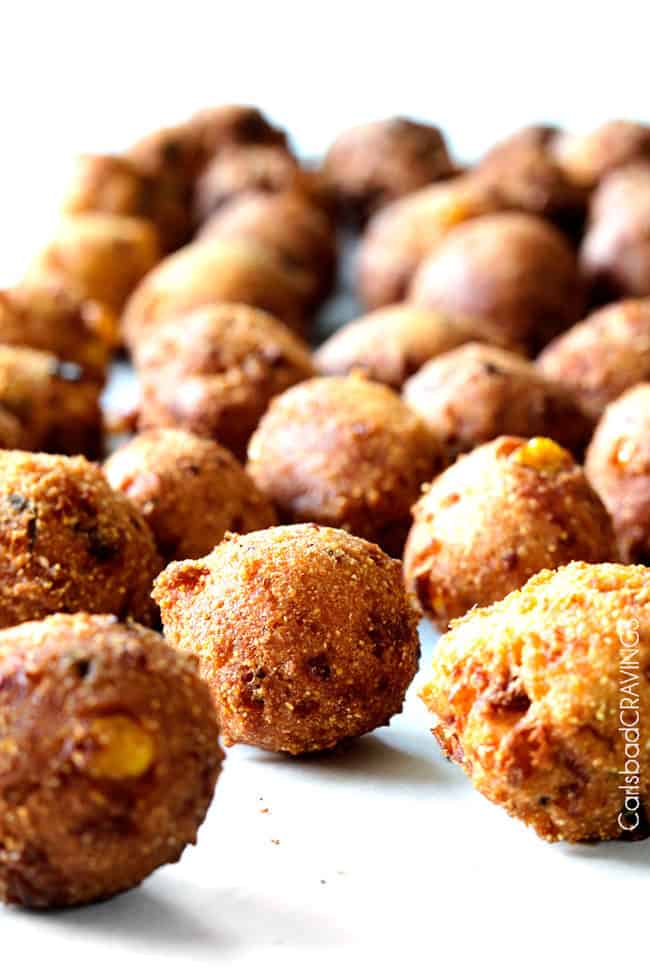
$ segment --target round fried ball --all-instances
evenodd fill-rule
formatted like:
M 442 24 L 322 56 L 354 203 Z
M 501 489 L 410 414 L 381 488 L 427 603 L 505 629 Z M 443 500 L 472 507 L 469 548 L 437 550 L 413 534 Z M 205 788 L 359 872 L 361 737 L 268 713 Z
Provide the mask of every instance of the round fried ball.
M 617 558 L 610 517 L 571 455 L 551 439 L 501 437 L 460 458 L 434 481 L 414 508 L 414 520 L 404 553 L 404 572 L 408 587 L 417 594 L 423 610 L 441 630 L 475 606 L 486 606 L 520 587 L 535 573 L 544 568 L 554 568 L 576 559 L 594 563 Z
M 630 389 L 607 407 L 597 427 L 586 457 L 585 469 L 591 483 L 603 501 L 612 518 L 622 559 L 626 561 L 650 564 L 650 383 L 641 383 Z
M 527 360 L 516 354 L 480 343 L 470 343 L 434 358 L 406 382 L 402 393 L 406 403 L 421 416 L 438 439 L 449 459 L 503 434 L 528 437 L 540 435 L 556 439 L 578 455 L 582 454 L 592 433 L 593 423 L 576 403 L 571 393 L 558 383 L 546 378 Z
M 650 299 L 618 302 L 593 313 L 548 345 L 537 360 L 537 364 L 542 373 L 550 379 L 558 382 L 571 391 L 585 413 L 595 419 L 600 416 L 607 404 L 635 383 L 650 379 Z
M 81 457 L 67 457 L 18 451 L 0 451 L 0 559 L 3 568 L 0 577 L 0 628 L 28 620 L 42 618 L 54 612 L 75 612 L 81 610 L 131 617 L 147 624 L 155 621 L 155 608 L 150 599 L 151 582 L 161 565 L 150 530 L 137 508 L 121 494 L 111 489 L 100 468 Z
M 431 679 L 421 695 L 434 720 L 433 732 L 446 755 L 459 764 L 482 794 L 531 827 L 545 840 L 574 842 L 647 837 L 650 770 L 650 569 L 612 564 L 592 565 L 577 562 L 554 571 L 541 571 L 525 587 L 487 609 L 477 610 L 457 622 L 436 646 Z M 634 696 L 622 693 L 621 680 L 633 681 Z
M 301 192 L 270 193 L 250 193 L 237 197 L 217 211 L 201 230 L 200 238 L 218 237 L 223 240 L 242 240 L 260 244 L 269 250 L 289 274 L 297 269 L 302 273 L 300 279 L 307 307 L 313 308 L 330 293 L 336 274 L 337 251 L 334 227 L 326 214 Z
M 223 756 L 217 743 L 218 727 L 209 693 L 189 658 L 177 654 L 160 636 L 136 624 L 120 624 L 113 616 L 70 615 L 59 614 L 2 631 L 0 635 L 0 869 L 0 900 L 33 908 L 65 907 L 104 899 L 137 885 L 159 866 L 178 860 L 186 845 L 194 842 L 212 797 Z
M 13 414 L 20 424 L 21 432 L 19 444 L 23 449 L 59 453 L 81 453 L 92 458 L 98 456 L 102 447 L 102 418 L 99 401 L 101 386 L 95 378 L 87 378 L 80 364 L 63 361 L 45 352 L 25 347 L 0 345 L 0 407 Z
M 6 290 L 0 290 L 0 344 L 26 346 L 52 353 L 61 361 L 75 362 L 82 366 L 85 374 L 103 381 L 112 351 L 117 339 L 117 322 L 113 313 L 103 304 L 86 298 L 73 287 L 59 281 L 46 279 L 24 282 Z
M 577 320 L 583 306 L 583 291 L 575 256 L 564 236 L 546 221 L 528 214 L 518 213 L 500 213 L 476 218 L 451 230 L 418 269 L 410 286 L 409 301 L 455 314 L 475 315 L 492 321 L 503 330 L 504 339 L 514 344 L 523 344 L 532 351 L 539 350 L 554 336 Z
M 343 214 L 354 221 L 364 221 L 374 212 L 389 203 L 432 182 L 453 175 L 455 168 L 450 158 L 442 133 L 437 127 L 416 122 L 406 118 L 396 117 L 355 126 L 340 135 L 329 149 L 324 164 L 324 176 L 338 202 Z
M 158 234 L 150 221 L 135 217 L 93 212 L 66 217 L 59 226 L 53 239 L 35 259 L 29 271 L 29 279 L 51 276 L 77 287 L 85 297 L 102 302 L 119 313 L 132 289 L 159 260 L 161 255 Z
M 594 303 L 601 303 L 627 296 L 643 297 L 650 294 L 650 162 L 633 164 L 616 170 L 603 181 L 592 199 L 589 224 L 580 249 L 580 261 L 583 272 L 588 281 Z
M 272 499 L 283 522 L 312 521 L 341 528 L 380 544 L 390 555 L 400 555 L 410 524 L 410 507 L 419 495 L 420 486 L 440 468 L 439 445 L 422 420 L 391 389 L 356 376 L 324 377 L 303 382 L 274 399 L 248 446 L 249 470 L 257 484 Z
M 239 302 L 268 311 L 297 330 L 301 330 L 304 319 L 304 277 L 297 271 L 287 271 L 267 248 L 249 241 L 216 239 L 212 238 L 188 245 L 166 258 L 144 278 L 127 303 L 122 320 L 125 342 L 132 351 L 141 340 L 163 322 L 213 302 Z
M 650 126 L 638 122 L 626 120 L 614 120 L 603 124 L 587 134 L 567 134 L 558 136 L 553 145 L 554 155 L 571 180 L 578 186 L 591 190 L 605 177 L 614 170 L 631 162 L 642 160 L 650 160 Z
M 421 262 L 453 227 L 465 221 L 503 208 L 503 200 L 490 188 L 476 179 L 462 177 L 442 182 L 410 194 L 379 211 L 368 224 L 359 246 L 357 287 L 361 301 L 370 309 L 401 301 L 405 298 L 413 275 Z
M 135 363 L 140 372 L 142 395 L 139 423 L 142 429 L 176 426 L 222 443 L 242 459 L 245 455 L 247 444 L 273 397 L 314 374 L 309 348 L 276 319 L 264 312 L 244 305 L 223 303 L 205 306 L 175 320 L 162 325 L 136 348 Z
M 141 433 L 110 456 L 104 466 L 107 480 L 114 489 L 125 494 L 141 512 L 152 531 L 159 551 L 166 562 L 176 559 L 200 558 L 219 543 L 228 531 L 244 533 L 266 528 L 275 523 L 275 514 L 271 505 L 230 452 L 217 444 L 181 430 L 167 429 Z
M 345 375 L 357 369 L 370 379 L 399 390 L 409 377 L 431 359 L 472 340 L 491 341 L 500 337 L 499 331 L 488 322 L 461 316 L 454 316 L 404 303 L 395 303 L 366 314 L 336 331 L 316 352 L 315 363 L 320 373 L 331 375 Z
M 227 147 L 216 154 L 203 171 L 195 186 L 194 205 L 194 219 L 197 224 L 202 224 L 219 209 L 239 196 L 251 192 L 274 194 L 300 187 L 301 168 L 297 160 L 289 150 L 281 146 L 252 144 Z
M 399 565 L 376 546 L 339 530 L 306 524 L 272 529 L 243 536 L 230 536 L 203 560 L 172 563 L 155 582 L 154 595 L 160 606 L 167 638 L 182 652 L 198 655 L 201 674 L 210 686 L 225 744 L 244 743 L 275 751 L 298 754 L 332 748 L 341 741 L 367 733 L 400 712 L 407 689 L 418 666 L 417 616 L 402 587 Z

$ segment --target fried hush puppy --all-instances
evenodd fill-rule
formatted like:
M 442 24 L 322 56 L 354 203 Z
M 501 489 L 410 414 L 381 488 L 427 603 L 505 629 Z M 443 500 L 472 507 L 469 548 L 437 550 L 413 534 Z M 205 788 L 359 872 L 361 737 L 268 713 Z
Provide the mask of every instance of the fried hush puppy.
M 574 184 L 587 190 L 593 190 L 601 180 L 614 170 L 631 162 L 642 160 L 650 160 L 650 126 L 641 123 L 627 120 L 614 120 L 603 124 L 589 133 L 580 135 L 572 134 L 558 135 L 553 143 L 553 152 L 559 164 Z
M 465 314 L 489 320 L 502 329 L 505 342 L 523 345 L 532 352 L 539 351 L 550 339 L 577 320 L 583 307 L 583 289 L 575 256 L 566 239 L 555 227 L 540 218 L 525 213 L 499 213 L 476 218 L 450 230 L 416 272 L 408 293 L 408 301 L 454 314 Z
M 553 571 L 541 571 L 522 588 L 489 608 L 476 610 L 459 620 L 437 645 L 430 682 L 421 695 L 434 720 L 433 732 L 446 755 L 464 769 L 479 792 L 534 829 L 544 840 L 577 842 L 613 839 L 641 839 L 648 836 L 646 809 L 650 796 L 650 683 L 650 570 L 641 566 L 591 565 L 577 562 Z M 627 695 L 622 695 L 622 680 L 631 688 Z
M 28 272 L 28 282 L 48 276 L 77 287 L 85 297 L 104 303 L 115 312 L 120 312 L 128 296 L 141 279 L 160 259 L 161 253 L 158 235 L 151 221 L 129 216 L 92 212 L 68 216 L 61 221 L 54 238 L 35 259 Z
M 609 402 L 615 399 L 629 387 L 641 381 L 650 380 L 650 299 L 644 300 L 629 300 L 612 304 L 591 314 L 548 345 L 537 360 L 538 367 L 545 376 L 570 390 L 585 413 L 596 421 Z
M 578 558 L 589 563 L 617 558 L 611 523 L 606 511 L 570 454 L 550 439 L 501 437 L 460 458 L 428 487 L 413 511 L 414 519 L 404 553 L 404 573 L 408 588 L 416 593 L 424 611 L 441 630 L 473 607 L 488 605 L 519 587 L 542 568 L 555 568 Z
M 275 514 L 272 507 L 230 452 L 217 444 L 181 430 L 168 429 L 141 433 L 110 456 L 104 466 L 107 479 L 112 488 L 126 495 L 140 511 L 152 530 L 158 549 L 165 561 L 197 558 L 209 552 L 230 531 L 243 534 L 268 527 L 275 523 Z
M 272 251 L 253 241 L 208 238 L 186 246 L 166 258 L 143 279 L 128 301 L 122 319 L 123 335 L 127 345 L 132 352 L 141 340 L 163 322 L 216 301 L 241 303 L 270 312 L 295 330 L 301 332 L 304 322 L 306 281 L 304 275 L 297 270 L 289 271 L 282 266 Z
M 392 556 L 400 556 L 410 524 L 410 508 L 419 495 L 420 486 L 441 468 L 439 444 L 422 420 L 389 388 L 355 375 L 347 377 L 326 377 L 309 380 L 286 391 L 272 402 L 248 446 L 248 469 L 258 485 L 272 500 L 283 523 L 311 521 L 340 528 L 377 543 Z
M 312 376 L 314 372 L 308 347 L 276 319 L 264 312 L 244 305 L 223 303 L 206 306 L 161 326 L 135 349 L 135 362 L 140 375 L 142 390 L 139 424 L 142 429 L 176 426 L 222 443 L 239 458 L 245 458 L 247 443 L 272 399 L 289 387 Z
M 431 309 L 424 309 L 403 302 L 378 309 L 350 322 L 331 336 L 315 353 L 315 363 L 319 372 L 329 375 L 344 375 L 356 370 L 363 372 L 366 377 L 399 390 L 410 376 L 418 370 L 429 360 L 459 346 L 474 340 L 492 341 L 500 338 L 499 331 L 488 322 L 459 316 L 450 316 Z
M 440 129 L 405 118 L 397 117 L 356 126 L 342 133 L 329 149 L 323 167 L 324 177 L 338 203 L 343 215 L 354 222 L 363 222 L 374 212 L 389 203 L 432 182 L 452 176 L 455 170 Z
M 0 638 L 0 859 L 0 900 L 32 908 L 52 908 L 83 904 L 109 897 L 136 886 L 160 865 L 177 861 L 186 845 L 194 842 L 212 797 L 222 760 L 215 712 L 208 691 L 189 658 L 177 654 L 159 635 L 133 623 L 121 624 L 113 616 L 70 615 L 59 614 L 1 631 Z
M 145 623 L 155 622 L 155 608 L 150 599 L 151 582 L 161 565 L 150 529 L 137 509 L 127 498 L 111 489 L 100 468 L 81 457 L 67 457 L 18 451 L 0 451 L 0 560 L 3 566 L 0 581 L 0 627 L 42 618 L 52 613 L 84 610 L 134 618 Z
M 102 419 L 99 401 L 101 386 L 97 379 L 87 379 L 80 364 L 65 362 L 48 353 L 29 348 L 0 345 L 0 407 L 13 415 L 20 424 L 20 436 L 17 445 L 26 450 L 43 451 L 58 453 L 82 453 L 90 457 L 97 457 L 102 448 Z
M 511 352 L 478 343 L 469 343 L 431 360 L 406 382 L 403 391 L 404 400 L 426 423 L 439 440 L 449 460 L 483 443 L 503 434 L 527 437 L 542 435 L 559 441 L 580 457 L 592 435 L 593 423 L 576 403 L 571 393 L 563 388 L 561 384 L 545 377 L 527 360 Z
M 243 536 L 231 535 L 204 560 L 172 563 L 155 582 L 154 595 L 160 606 L 167 638 L 183 653 L 198 655 L 201 674 L 210 686 L 225 744 L 245 743 L 271 750 L 296 754 L 329 749 L 341 741 L 370 732 L 401 711 L 405 693 L 418 667 L 417 615 L 403 590 L 399 564 L 374 545 L 339 530 L 306 524 L 272 529 Z
M 289 150 L 280 146 L 254 144 L 228 147 L 217 153 L 206 167 L 197 181 L 194 193 L 194 221 L 200 226 L 222 207 L 243 194 L 254 193 L 270 195 L 300 188 L 301 168 L 297 160 Z
M 458 177 L 414 192 L 384 208 L 371 219 L 360 242 L 357 266 L 357 286 L 360 299 L 367 308 L 372 309 L 405 299 L 412 278 L 418 266 L 452 228 L 465 221 L 503 208 L 502 198 L 484 183 L 470 177 Z
M 585 468 L 588 478 L 609 511 L 613 521 L 622 560 L 650 565 L 650 383 L 643 383 L 633 387 L 607 407 L 597 427 L 586 457 Z
M 117 342 L 118 327 L 115 315 L 103 304 L 86 298 L 74 288 L 59 281 L 45 279 L 40 281 L 24 282 L 9 289 L 0 290 L 0 343 L 4 345 L 25 346 L 51 353 L 62 361 L 75 362 L 83 367 L 84 375 L 103 381 L 112 349 Z

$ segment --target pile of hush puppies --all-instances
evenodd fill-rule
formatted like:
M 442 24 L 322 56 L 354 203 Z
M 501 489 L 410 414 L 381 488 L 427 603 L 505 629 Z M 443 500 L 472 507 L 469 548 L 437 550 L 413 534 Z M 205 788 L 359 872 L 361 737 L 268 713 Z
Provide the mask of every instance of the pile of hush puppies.
M 361 125 L 339 136 L 319 167 L 300 164 L 283 133 L 253 107 L 219 105 L 145 138 L 121 154 L 80 157 L 57 230 L 15 286 L 0 293 L 0 900 L 40 908 L 88 903 L 130 889 L 193 842 L 210 804 L 226 746 L 242 743 L 292 755 L 328 750 L 386 724 L 399 712 L 419 664 L 418 622 L 423 612 L 442 633 L 422 697 L 444 754 L 463 768 L 478 790 L 552 842 L 647 837 L 650 794 L 650 386 L 650 126 L 626 121 L 610 122 L 583 137 L 533 125 L 498 143 L 472 168 L 454 161 L 438 128 L 401 118 Z M 310 327 L 336 283 L 340 235 L 358 236 L 355 282 L 367 312 L 311 351 Z M 129 439 L 106 458 L 100 398 L 112 359 L 129 354 L 141 392 Z M 628 710 L 620 703 L 623 664 Z

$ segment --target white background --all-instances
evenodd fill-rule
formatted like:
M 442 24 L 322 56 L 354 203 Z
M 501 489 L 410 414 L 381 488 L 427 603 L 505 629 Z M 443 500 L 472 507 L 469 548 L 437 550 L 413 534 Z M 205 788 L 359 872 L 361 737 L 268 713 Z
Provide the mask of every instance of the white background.
M 271 971 L 281 957 L 286 971 L 386 971 L 408 966 L 427 971 L 604 971 L 647 968 L 646 938 L 650 876 L 650 843 L 576 848 L 549 846 L 473 793 L 461 774 L 441 759 L 427 731 L 427 717 L 413 696 L 406 716 L 341 756 L 299 762 L 237 749 L 230 753 L 200 845 L 138 890 L 103 906 L 48 916 L 0 910 L 1 970 L 111 973 L 115 971 Z M 340 129 L 359 120 L 399 112 L 440 122 L 460 156 L 471 158 L 513 127 L 534 120 L 558 121 L 581 130 L 609 116 L 650 117 L 647 4 L 517 3 L 235 3 L 132 3 L 4 3 L 0 53 L 2 160 L 0 187 L 0 275 L 16 277 L 51 219 L 68 157 L 77 150 L 116 150 L 150 128 L 219 101 L 256 102 L 291 131 L 301 152 L 319 154 Z

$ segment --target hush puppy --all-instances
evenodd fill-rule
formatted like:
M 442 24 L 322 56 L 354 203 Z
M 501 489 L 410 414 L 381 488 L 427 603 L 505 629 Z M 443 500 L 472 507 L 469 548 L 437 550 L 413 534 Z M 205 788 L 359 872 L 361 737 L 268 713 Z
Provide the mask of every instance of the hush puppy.
M 111 489 L 100 468 L 81 457 L 70 457 L 13 451 L 0 451 L 0 559 L 2 566 L 0 581 L 0 628 L 29 620 L 40 619 L 52 613 L 84 610 L 134 618 L 146 624 L 155 621 L 155 608 L 150 599 L 151 582 L 161 565 L 150 530 L 137 508 L 121 494 Z
M 308 347 L 276 319 L 264 312 L 244 305 L 223 303 L 206 306 L 161 326 L 135 349 L 135 361 L 140 374 L 142 393 L 139 423 L 142 429 L 176 426 L 222 443 L 242 459 L 245 455 L 247 444 L 272 398 L 291 386 L 312 376 L 314 372 Z
M 612 528 L 607 512 L 587 481 L 584 472 L 568 452 L 548 438 L 525 439 L 512 437 L 501 437 L 460 458 L 431 484 L 414 509 L 414 520 L 404 554 L 404 572 L 408 587 L 417 594 L 423 610 L 441 630 L 473 607 L 488 605 L 518 588 L 540 569 L 557 567 L 578 558 L 592 563 L 616 558 Z
M 196 833 L 207 811 L 222 761 L 216 719 L 209 693 L 189 658 L 177 654 L 160 636 L 136 624 L 119 624 L 113 616 L 70 615 L 59 614 L 1 631 L 0 638 L 0 849 L 0 900 L 33 908 L 65 907 L 104 899 L 137 885 L 159 866 L 178 860 L 185 846 L 196 841 Z
M 280 146 L 255 144 L 228 147 L 217 153 L 203 171 L 196 184 L 194 198 L 194 217 L 196 224 L 201 225 L 223 206 L 243 194 L 254 192 L 265 194 L 274 194 L 297 188 L 300 183 L 301 167 L 291 152 Z
M 554 142 L 553 151 L 557 160 L 574 184 L 587 190 L 593 190 L 601 180 L 614 170 L 631 162 L 642 160 L 650 160 L 650 127 L 645 124 L 628 120 L 614 120 L 603 124 L 587 134 L 565 134 L 557 137 Z
M 440 468 L 439 443 L 420 418 L 391 389 L 358 376 L 314 378 L 291 388 L 273 401 L 250 442 L 248 452 L 248 468 L 255 481 L 273 501 L 283 522 L 312 521 L 341 528 L 378 544 L 391 555 L 400 556 L 410 523 L 410 507 L 419 495 L 420 486 Z
M 244 743 L 291 754 L 324 750 L 385 724 L 401 709 L 406 691 L 416 671 L 419 653 L 417 616 L 404 591 L 400 577 L 400 566 L 374 545 L 339 530 L 309 524 L 269 529 L 244 536 L 232 535 L 203 560 L 172 563 L 155 582 L 154 596 L 160 605 L 166 636 L 182 652 L 199 656 L 200 673 L 210 686 L 225 744 Z
M 501 213 L 476 218 L 451 230 L 418 269 L 411 283 L 408 298 L 414 303 L 455 314 L 467 314 L 491 320 L 503 330 L 504 341 L 524 345 L 531 351 L 538 351 L 554 336 L 577 320 L 583 306 L 583 290 L 574 253 L 563 235 L 549 223 L 532 215 L 520 213 Z
M 446 755 L 461 766 L 482 794 L 534 829 L 544 840 L 574 842 L 613 839 L 641 839 L 648 836 L 647 808 L 650 797 L 650 637 L 650 569 L 613 564 L 591 565 L 577 562 L 553 571 L 541 571 L 521 589 L 489 608 L 476 610 L 459 620 L 437 645 L 430 682 L 421 695 L 433 718 L 433 732 Z
M 545 377 L 527 360 L 511 352 L 478 343 L 470 343 L 432 359 L 406 382 L 403 391 L 404 401 L 419 414 L 439 440 L 449 460 L 502 434 L 526 437 L 542 435 L 559 441 L 579 456 L 584 451 L 593 430 L 593 423 L 579 407 L 570 392 L 564 389 L 561 384 Z
M 151 529 L 159 551 L 165 560 L 197 558 L 209 552 L 229 530 L 243 534 L 275 524 L 275 515 L 272 507 L 230 452 L 217 444 L 181 430 L 168 429 L 141 433 L 110 456 L 103 467 L 110 485 L 127 496 L 141 512 Z

